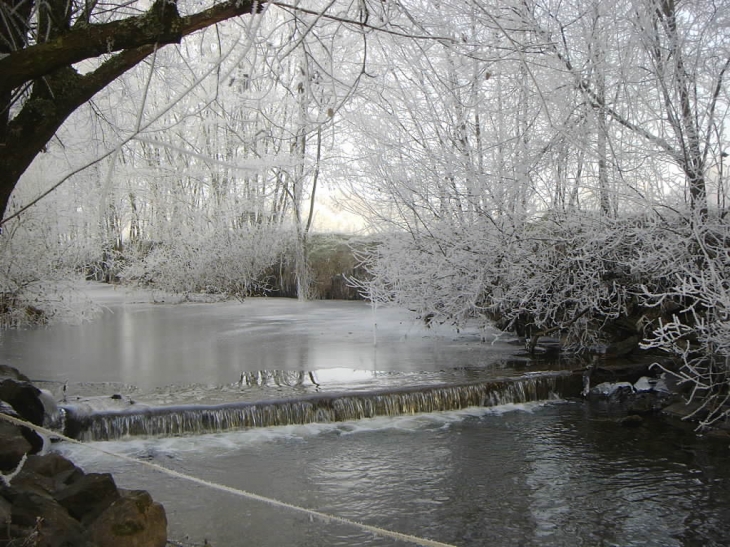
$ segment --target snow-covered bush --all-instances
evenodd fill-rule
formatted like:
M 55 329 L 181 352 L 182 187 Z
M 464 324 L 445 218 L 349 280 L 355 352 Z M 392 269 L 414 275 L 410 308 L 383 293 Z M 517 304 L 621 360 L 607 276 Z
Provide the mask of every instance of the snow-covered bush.
M 191 234 L 171 241 L 156 243 L 136 257 L 129 258 L 129 264 L 121 273 L 121 281 L 129 283 L 136 283 L 187 296 L 203 293 L 243 298 L 253 293 L 261 293 L 269 289 L 264 272 L 278 261 L 286 243 L 280 232 L 257 226 L 246 226 L 235 230 L 224 230 L 202 235 Z
M 643 306 L 661 310 L 642 344 L 644 348 L 661 350 L 675 357 L 680 367 L 669 371 L 689 388 L 689 400 L 699 403 L 693 414 L 700 420 L 701 427 L 708 425 L 728 416 L 730 395 L 730 224 L 726 218 L 722 217 L 699 222 L 688 222 L 672 227 L 671 236 L 666 238 L 673 247 L 660 249 L 666 258 L 663 263 L 656 261 L 667 269 L 663 286 L 642 286 Z
M 513 223 L 477 222 L 469 226 L 436 225 L 426 234 L 390 234 L 364 259 L 373 278 L 364 290 L 413 309 L 426 319 L 459 324 L 474 316 L 485 323 L 492 322 L 504 330 L 513 331 L 533 342 L 545 335 L 562 336 L 566 344 L 574 349 L 585 349 L 608 343 L 608 327 L 628 313 L 628 287 L 619 279 L 630 268 L 624 255 L 631 247 L 631 236 L 613 228 L 611 221 L 586 215 L 571 217 L 546 217 L 519 224 Z
M 74 241 L 59 241 L 49 229 L 47 224 L 39 222 L 30 215 L 20 220 L 6 223 L 0 235 L 0 328 L 17 327 L 32 324 L 44 324 L 57 321 L 79 322 L 92 318 L 99 312 L 99 308 L 90 301 L 79 288 L 83 278 L 83 272 L 79 269 L 80 257 Z
M 676 357 L 675 375 L 692 386 L 691 397 L 703 400 L 699 411 L 707 423 L 726 415 L 730 381 L 730 222 L 723 217 L 698 220 L 689 214 L 674 213 L 633 215 L 618 219 L 576 212 L 571 214 L 547 215 L 521 223 L 476 222 L 468 226 L 434 222 L 426 232 L 392 233 L 382 236 L 378 245 L 368 249 L 362 259 L 372 279 L 361 283 L 361 292 L 373 300 L 406 306 L 427 320 L 460 324 L 472 318 L 521 335 L 531 349 L 541 336 L 560 337 L 564 348 L 578 353 L 604 353 L 619 355 L 640 347 L 664 352 Z
M 496 285 L 504 257 L 498 255 L 502 249 L 502 235 L 484 225 L 462 227 L 445 224 L 435 224 L 428 234 L 416 235 L 404 232 L 392 232 L 380 235 L 374 244 L 362 248 L 358 253 L 368 276 L 356 283 L 365 297 L 376 302 L 391 302 L 411 309 L 426 321 L 445 322 L 453 323 L 458 326 L 468 319 L 474 317 L 483 317 L 486 310 L 484 298 L 486 290 Z

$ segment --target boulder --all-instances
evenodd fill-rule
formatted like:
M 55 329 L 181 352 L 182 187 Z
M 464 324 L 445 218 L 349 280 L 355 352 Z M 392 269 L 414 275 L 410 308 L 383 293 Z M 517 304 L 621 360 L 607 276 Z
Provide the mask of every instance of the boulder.
M 62 473 L 78 469 L 72 462 L 60 454 L 53 452 L 43 455 L 34 455 L 29 457 L 24 468 L 32 470 L 40 475 L 48 477 L 54 477 Z
M 67 513 L 63 507 L 52 499 L 32 492 L 22 492 L 13 501 L 11 511 L 11 533 L 15 538 L 24 540 L 19 545 L 32 545 L 36 547 L 91 547 L 90 543 L 84 538 L 84 530 L 81 524 Z
M 0 423 L 4 425 L 0 431 L 0 439 L 3 439 L 7 436 L 15 436 L 15 430 L 23 437 L 28 445 L 26 452 L 29 454 L 36 454 L 42 451 L 45 443 L 43 437 L 30 428 L 23 426 L 17 426 L 7 421 L 0 419 Z M 6 414 L 13 417 L 23 419 L 10 407 L 0 402 L 0 414 Z M 3 470 L 2 463 L 0 463 L 0 470 Z
M 18 465 L 23 457 L 33 449 L 32 445 L 28 441 L 19 427 L 4 421 L 0 419 L 0 472 L 7 473 L 15 469 Z
M 47 477 L 53 479 L 56 490 L 74 482 L 84 476 L 83 472 L 69 460 L 57 453 L 52 452 L 44 455 L 33 455 L 28 458 L 24 466 L 23 471 L 32 472 L 43 477 Z
M 628 382 L 602 382 L 589 390 L 588 397 L 595 400 L 602 399 L 612 401 L 621 401 L 634 392 L 634 388 L 632 384 Z
M 0 471 L 6 475 L 17 470 L 8 484 L 0 484 L 0 546 L 23 545 L 38 547 L 164 547 L 167 543 L 167 522 L 164 508 L 143 491 L 123 492 L 118 490 L 110 474 L 84 473 L 69 460 L 56 453 L 37 455 L 33 454 L 43 448 L 43 439 L 30 429 L 0 419 Z M 46 395 L 28 382 L 27 378 L 11 367 L 0 365 L 0 412 L 41 425 L 53 406 Z M 24 456 L 28 456 L 22 467 L 17 469 Z
M 657 380 L 646 376 L 642 376 L 641 378 L 634 383 L 634 390 L 637 392 L 648 392 L 653 390 L 656 384 Z
M 52 453 L 41 456 L 35 455 L 29 456 L 17 475 L 12 478 L 10 486 L 0 486 L 0 494 L 12 501 L 22 492 L 32 492 L 46 497 L 53 498 L 56 492 L 70 484 L 73 480 L 83 476 L 83 472 L 66 459 L 56 453 Z
M 46 418 L 46 407 L 43 402 L 43 395 L 40 389 L 31 384 L 26 377 L 17 370 L 7 365 L 0 365 L 0 407 L 0 412 L 25 420 L 37 425 L 43 425 Z M 27 452 L 32 454 L 40 452 L 43 448 L 44 442 L 40 435 L 30 429 L 24 427 L 21 432 L 32 448 Z
M 19 371 L 16 368 L 6 364 L 0 364 L 0 379 L 9 378 L 20 381 L 25 382 L 30 382 L 30 379 Z
M 38 388 L 27 382 L 20 381 L 10 378 L 5 378 L 0 383 L 0 399 L 6 402 L 24 419 L 36 425 L 42 426 L 44 421 L 45 412 L 45 408 L 41 400 L 41 392 Z
M 54 480 L 50 477 L 45 477 L 27 469 L 25 464 L 18 474 L 12 478 L 10 487 L 4 487 L 2 491 L 9 499 L 13 499 L 20 492 L 24 491 L 29 492 L 33 492 L 46 497 L 52 498 L 56 487 Z
M 167 521 L 164 509 L 159 503 L 155 503 L 146 491 L 122 491 L 122 496 L 108 507 L 88 528 L 88 537 L 96 547 L 165 547 L 167 540 Z
M 111 474 L 88 473 L 71 484 L 57 491 L 54 496 L 55 500 L 65 508 L 71 516 L 83 523 L 90 523 L 101 514 L 114 502 L 119 499 L 120 495 Z

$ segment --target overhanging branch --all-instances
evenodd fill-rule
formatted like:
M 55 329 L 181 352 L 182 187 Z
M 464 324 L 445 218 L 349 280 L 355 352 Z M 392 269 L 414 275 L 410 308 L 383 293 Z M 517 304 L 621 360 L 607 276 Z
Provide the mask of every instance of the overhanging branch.
M 180 16 L 175 3 L 164 0 L 157 0 L 145 14 L 101 24 L 76 24 L 68 31 L 54 39 L 13 52 L 0 59 L 0 74 L 4 75 L 0 82 L 0 93 L 12 91 L 26 83 L 38 79 L 64 67 L 68 67 L 78 62 L 105 54 L 134 49 L 151 44 L 179 43 L 182 37 L 230 18 L 251 13 L 260 8 L 260 3 L 252 0 L 231 0 L 214 5 L 210 8 L 189 16 Z

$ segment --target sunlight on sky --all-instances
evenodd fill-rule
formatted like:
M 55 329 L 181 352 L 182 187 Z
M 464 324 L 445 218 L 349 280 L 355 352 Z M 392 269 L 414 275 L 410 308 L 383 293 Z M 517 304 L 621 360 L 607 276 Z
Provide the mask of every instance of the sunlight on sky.
M 313 228 L 315 232 L 326 233 L 337 233 L 360 234 L 368 232 L 366 222 L 361 216 L 342 209 L 335 201 L 345 199 L 338 191 L 334 191 L 327 189 L 320 190 L 315 209 Z

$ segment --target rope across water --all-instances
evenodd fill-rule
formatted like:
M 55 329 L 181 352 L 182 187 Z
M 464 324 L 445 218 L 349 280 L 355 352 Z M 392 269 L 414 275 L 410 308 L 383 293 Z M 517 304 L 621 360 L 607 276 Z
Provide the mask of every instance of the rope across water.
M 123 460 L 150 468 L 170 476 L 198 484 L 213 489 L 288 510 L 305 514 L 326 523 L 334 522 L 354 527 L 377 535 L 407 542 L 424 547 L 456 547 L 454 545 L 398 532 L 362 523 L 334 515 L 328 514 L 298 506 L 225 485 L 208 481 L 203 479 L 175 471 L 155 463 L 139 460 L 135 458 L 103 449 L 99 447 L 81 442 L 51 430 L 5 414 L 0 414 L 0 418 L 19 426 L 24 426 L 49 437 L 54 437 Z

